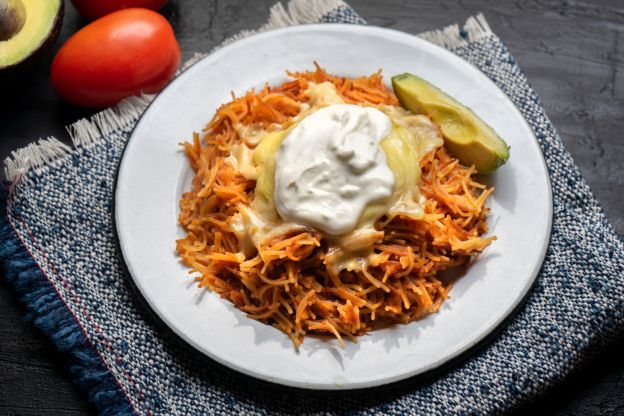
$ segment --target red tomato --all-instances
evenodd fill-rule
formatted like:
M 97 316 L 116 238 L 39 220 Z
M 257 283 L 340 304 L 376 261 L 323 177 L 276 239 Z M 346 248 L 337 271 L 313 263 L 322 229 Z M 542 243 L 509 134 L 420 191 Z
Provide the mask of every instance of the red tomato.
M 72 0 L 72 3 L 82 16 L 90 20 L 94 20 L 118 10 L 137 7 L 158 10 L 166 4 L 169 0 Z
M 67 101 L 84 107 L 101 107 L 113 105 L 124 98 L 141 92 L 150 93 L 158 92 L 173 78 L 180 64 L 180 48 L 169 23 L 158 13 L 145 9 L 134 8 L 117 11 L 91 23 L 70 37 L 60 49 L 54 59 L 51 70 L 51 83 L 58 94 Z

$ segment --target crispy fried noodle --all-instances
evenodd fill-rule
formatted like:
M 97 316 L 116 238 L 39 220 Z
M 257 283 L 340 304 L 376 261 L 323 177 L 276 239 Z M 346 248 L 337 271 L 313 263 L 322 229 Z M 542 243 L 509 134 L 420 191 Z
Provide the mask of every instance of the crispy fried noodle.
M 192 142 L 182 143 L 195 174 L 190 191 L 184 193 L 180 202 L 179 221 L 187 235 L 177 241 L 177 252 L 200 286 L 216 292 L 252 318 L 274 326 L 287 334 L 298 347 L 307 333 L 334 335 L 343 344 L 343 337 L 352 340 L 382 324 L 410 322 L 437 311 L 448 296 L 451 284 L 438 276 L 440 271 L 466 264 L 492 242 L 495 237 L 481 237 L 487 230 L 485 201 L 494 190 L 474 181 L 476 169 L 461 165 L 442 145 L 424 154 L 420 160 L 421 175 L 418 183 L 424 214 L 417 218 L 401 215 L 383 215 L 374 222 L 374 233 L 367 233 L 370 249 L 358 253 L 360 267 L 335 268 L 336 250 L 319 232 L 307 227 L 287 227 L 270 224 L 263 238 L 254 238 L 250 244 L 240 237 L 241 213 L 252 213 L 256 194 L 257 176 L 241 173 L 241 167 L 228 161 L 233 151 L 243 145 L 250 150 L 257 146 L 259 134 L 285 130 L 296 122 L 297 116 L 310 108 L 310 94 L 305 93 L 311 86 L 330 83 L 342 102 L 367 106 L 399 106 L 397 98 L 384 84 L 380 72 L 367 77 L 345 78 L 330 75 L 317 66 L 315 71 L 288 73 L 291 80 L 278 87 L 266 86 L 259 92 L 251 91 L 220 107 L 201 135 L 195 132 Z

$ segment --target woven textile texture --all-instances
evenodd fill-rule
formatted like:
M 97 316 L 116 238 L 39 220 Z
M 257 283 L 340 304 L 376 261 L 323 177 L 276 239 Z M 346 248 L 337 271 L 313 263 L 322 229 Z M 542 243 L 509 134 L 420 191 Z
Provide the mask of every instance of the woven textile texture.
M 559 381 L 623 331 L 624 317 L 624 249 L 566 150 L 518 65 L 498 38 L 492 34 L 475 39 L 468 30 L 457 31 L 457 39 L 446 46 L 484 72 L 509 96 L 530 124 L 544 153 L 553 187 L 554 211 L 551 242 L 540 275 L 524 306 L 485 347 L 453 367 L 423 380 L 409 380 L 388 388 L 333 394 L 287 389 L 263 383 L 238 374 L 204 358 L 190 348 L 168 337 L 144 310 L 127 282 L 117 252 L 112 220 L 112 197 L 115 172 L 131 129 L 145 104 L 136 99 L 135 114 L 126 108 L 107 113 L 106 117 L 117 118 L 113 127 L 94 130 L 86 124 L 82 133 L 87 137 L 77 149 L 57 149 L 56 154 L 40 161 L 39 167 L 25 172 L 6 195 L 7 209 L 2 230 L 5 243 L 0 253 L 7 276 L 32 312 L 35 322 L 67 353 L 77 381 L 104 414 L 202 415 L 207 414 L 326 414 L 347 412 L 366 415 L 389 414 L 476 414 L 497 413 L 517 407 Z M 366 23 L 343 2 L 315 21 L 330 22 Z

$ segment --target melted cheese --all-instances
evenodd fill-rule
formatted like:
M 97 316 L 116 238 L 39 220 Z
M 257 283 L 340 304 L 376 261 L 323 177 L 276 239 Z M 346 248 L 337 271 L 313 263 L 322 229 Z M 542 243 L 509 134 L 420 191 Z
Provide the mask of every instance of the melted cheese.
M 231 145 L 230 154 L 225 161 L 231 165 L 235 169 L 242 174 L 245 179 L 252 180 L 257 180 L 261 172 L 261 168 L 253 161 L 254 150 L 243 143 Z
M 311 84 L 304 93 L 309 99 L 309 103 L 310 107 L 316 109 L 336 104 L 344 104 L 344 100 L 340 97 L 333 83 L 327 82 L 316 84 Z
M 442 136 L 436 126 L 425 116 L 413 114 L 399 107 L 382 105 L 375 107 L 387 115 L 392 123 L 390 134 L 380 142 L 385 153 L 388 166 L 393 173 L 395 181 L 392 195 L 388 198 L 371 203 L 365 208 L 354 230 L 339 236 L 324 235 L 329 245 L 326 261 L 329 270 L 336 274 L 342 269 L 353 270 L 367 267 L 369 260 L 373 256 L 372 245 L 384 235 L 374 229 L 374 222 L 383 215 L 390 217 L 401 215 L 417 219 L 422 218 L 424 200 L 419 191 L 420 173 L 420 160 L 423 155 L 443 144 Z M 321 108 L 344 103 L 332 83 L 312 84 L 305 93 L 309 98 L 309 106 L 304 106 L 287 130 L 269 132 L 255 127 L 248 130 L 237 127 L 244 143 L 233 147 L 228 161 L 248 179 L 256 180 L 255 195 L 250 207 L 241 207 L 241 214 L 233 220 L 231 226 L 246 256 L 250 256 L 259 244 L 293 229 L 306 229 L 303 225 L 285 221 L 277 213 L 274 202 L 275 182 L 275 156 L 283 141 L 301 120 Z
M 268 221 L 261 217 L 253 210 L 244 205 L 238 205 L 239 212 L 230 218 L 229 225 L 231 230 L 237 238 L 239 243 L 239 248 L 246 258 L 251 258 L 259 246 L 264 244 L 276 237 L 295 231 L 302 231 L 307 228 L 301 225 L 282 221 L 277 223 Z

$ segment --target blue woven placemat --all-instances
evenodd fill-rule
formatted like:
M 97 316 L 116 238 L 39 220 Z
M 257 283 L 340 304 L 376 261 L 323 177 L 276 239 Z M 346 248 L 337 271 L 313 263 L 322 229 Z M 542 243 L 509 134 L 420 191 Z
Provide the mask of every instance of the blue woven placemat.
M 624 331 L 624 248 L 581 176 L 517 64 L 500 40 L 491 32 L 482 16 L 469 19 L 463 28 L 453 26 L 420 36 L 446 47 L 482 70 L 509 96 L 531 125 L 545 156 L 553 188 L 554 212 L 551 242 L 540 275 L 524 306 L 485 348 L 454 367 L 429 378 L 403 382 L 388 388 L 333 394 L 288 389 L 262 383 L 225 369 L 163 334 L 141 307 L 124 277 L 113 234 L 112 201 L 114 174 L 128 136 L 151 97 L 136 97 L 95 116 L 91 121 L 82 120 L 69 128 L 75 144 L 72 149 L 51 138 L 17 151 L 5 164 L 7 190 L 1 195 L 7 211 L 0 224 L 0 256 L 7 278 L 26 305 L 33 320 L 67 356 L 72 375 L 103 415 L 144 414 L 330 414 L 335 413 L 372 414 L 486 414 L 510 410 L 542 393 Z M 292 1 L 287 9 L 276 6 L 264 30 L 284 25 L 317 22 L 366 23 L 350 7 L 338 0 Z

